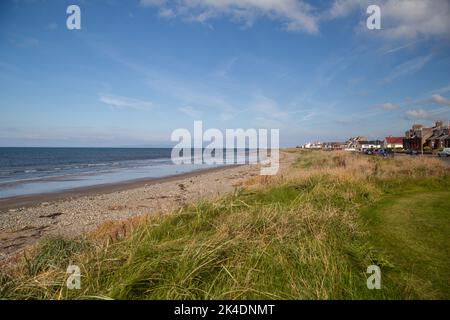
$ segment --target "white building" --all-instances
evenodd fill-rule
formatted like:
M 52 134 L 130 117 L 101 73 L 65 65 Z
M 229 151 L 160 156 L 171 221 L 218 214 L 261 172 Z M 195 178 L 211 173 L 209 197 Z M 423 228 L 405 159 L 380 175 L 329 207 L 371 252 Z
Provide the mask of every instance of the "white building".
M 375 141 L 361 141 L 360 144 L 360 148 L 361 150 L 374 149 L 378 149 L 382 147 L 382 142 L 377 140 Z

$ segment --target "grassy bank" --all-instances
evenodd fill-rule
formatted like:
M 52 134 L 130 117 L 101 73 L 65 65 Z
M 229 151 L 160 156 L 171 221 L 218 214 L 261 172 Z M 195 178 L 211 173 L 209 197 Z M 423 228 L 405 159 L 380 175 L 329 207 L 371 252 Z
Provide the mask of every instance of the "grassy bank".
M 314 152 L 302 153 L 298 152 L 297 161 L 274 177 L 255 177 L 247 181 L 232 194 L 219 200 L 187 206 L 168 216 L 142 217 L 120 223 L 108 223 L 81 240 L 49 239 L 43 241 L 18 262 L 15 268 L 0 273 L 0 296 L 7 298 L 47 298 L 56 299 L 79 298 L 152 299 L 302 299 L 449 298 L 448 266 L 450 261 L 448 246 L 450 230 L 448 211 L 450 177 L 447 169 L 439 160 L 402 158 L 382 159 L 337 152 Z M 367 290 L 365 269 L 372 264 L 379 264 L 382 270 L 382 290 Z M 65 285 L 66 269 L 69 264 L 77 264 L 82 271 L 81 290 L 68 290 Z
M 450 225 L 450 191 L 439 191 L 435 192 L 425 192 L 386 197 L 379 205 L 363 212 L 363 216 L 369 221 L 371 241 L 395 267 L 387 275 L 389 282 L 406 284 L 405 293 L 422 298 L 446 299 L 450 298 L 450 245 L 449 237 Z

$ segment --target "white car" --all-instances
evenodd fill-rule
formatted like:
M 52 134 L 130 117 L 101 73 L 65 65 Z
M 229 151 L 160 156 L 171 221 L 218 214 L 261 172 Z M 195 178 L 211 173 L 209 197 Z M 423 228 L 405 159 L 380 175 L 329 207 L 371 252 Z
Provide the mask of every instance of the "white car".
M 438 152 L 438 156 L 441 157 L 449 157 L 450 155 L 450 148 L 445 148 L 440 152 Z

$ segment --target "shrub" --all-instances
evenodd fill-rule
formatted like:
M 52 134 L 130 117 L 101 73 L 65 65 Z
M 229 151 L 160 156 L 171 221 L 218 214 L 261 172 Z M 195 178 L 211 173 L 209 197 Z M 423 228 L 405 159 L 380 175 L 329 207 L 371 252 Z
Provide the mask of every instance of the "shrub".
M 432 148 L 428 146 L 424 146 L 426 147 L 423 147 L 423 151 L 427 153 L 431 153 L 432 152 Z

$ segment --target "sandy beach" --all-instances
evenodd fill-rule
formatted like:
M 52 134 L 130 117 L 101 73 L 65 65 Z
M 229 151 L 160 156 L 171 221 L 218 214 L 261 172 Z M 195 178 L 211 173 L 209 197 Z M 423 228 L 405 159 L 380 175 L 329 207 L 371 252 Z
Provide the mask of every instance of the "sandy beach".
M 101 224 L 108 221 L 115 221 L 146 214 L 166 214 L 186 204 L 204 199 L 213 199 L 236 189 L 248 178 L 259 175 L 259 166 L 253 165 L 214 168 L 197 171 L 164 178 L 139 180 L 116 184 L 77 189 L 58 193 L 18 197 L 0 200 L 0 261 L 19 253 L 42 237 L 61 235 L 67 237 L 73 237 L 92 231 Z M 280 166 L 285 167 L 292 159 L 288 153 L 282 153 Z

